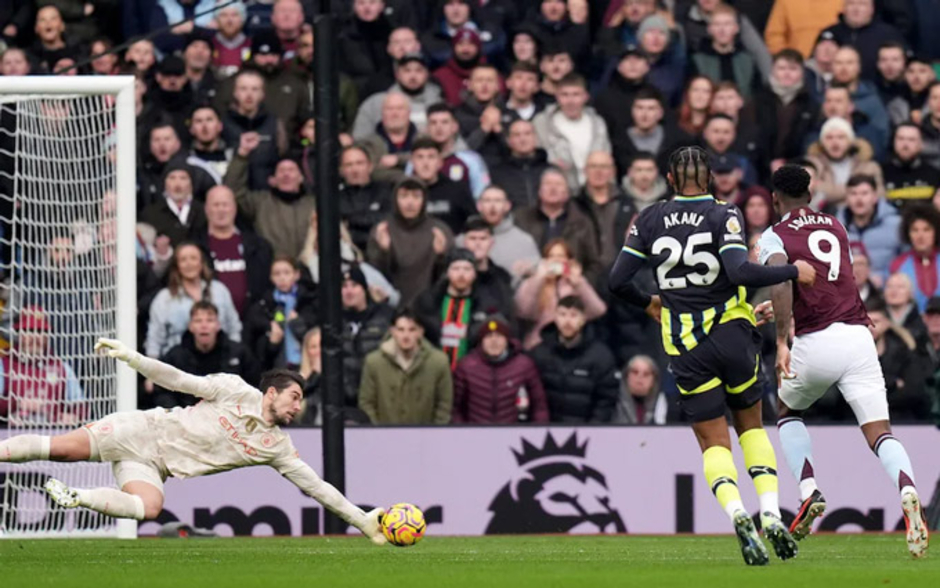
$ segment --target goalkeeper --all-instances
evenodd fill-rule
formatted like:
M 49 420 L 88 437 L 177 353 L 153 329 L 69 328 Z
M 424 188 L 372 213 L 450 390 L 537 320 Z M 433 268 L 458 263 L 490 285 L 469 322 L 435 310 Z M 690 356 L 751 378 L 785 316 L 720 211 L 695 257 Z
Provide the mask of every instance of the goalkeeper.
M 291 370 L 274 369 L 262 375 L 260 391 L 233 374 L 194 376 L 131 350 L 117 340 L 100 339 L 94 349 L 122 361 L 162 387 L 200 397 L 203 401 L 192 407 L 115 413 L 61 436 L 20 435 L 0 442 L 0 462 L 20 463 L 38 460 L 111 462 L 119 488 L 72 489 L 59 480 L 49 479 L 44 488 L 57 503 L 65 508 L 84 507 L 115 517 L 142 520 L 156 518 L 163 508 L 164 497 L 163 483 L 167 477 L 185 478 L 206 475 L 248 466 L 268 465 L 377 544 L 386 542 L 380 527 L 382 508 L 365 513 L 322 479 L 298 455 L 288 435 L 280 429 L 301 412 L 303 380 Z

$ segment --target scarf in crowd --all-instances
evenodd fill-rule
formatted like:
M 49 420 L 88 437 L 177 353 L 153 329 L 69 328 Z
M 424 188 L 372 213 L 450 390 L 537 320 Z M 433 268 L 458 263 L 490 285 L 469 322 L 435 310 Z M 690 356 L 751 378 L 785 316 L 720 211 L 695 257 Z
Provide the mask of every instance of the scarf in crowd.
M 801 79 L 798 84 L 788 87 L 782 86 L 772 75 L 769 79 L 771 91 L 780 99 L 784 106 L 789 105 L 795 99 L 797 95 L 802 89 L 804 84 Z
M 469 345 L 469 337 L 468 337 L 472 303 L 469 297 L 453 297 L 448 294 L 444 296 L 441 307 L 441 316 L 442 324 L 440 345 L 443 351 L 449 358 L 452 370 L 456 368 L 457 362 L 466 355 Z
M 276 303 L 283 308 L 281 317 L 276 316 L 275 321 L 280 323 L 284 331 L 284 353 L 286 364 L 295 366 L 300 364 L 301 356 L 301 345 L 287 325 L 287 318 L 296 307 L 297 301 L 297 286 L 295 285 L 290 292 L 282 292 L 276 289 L 274 291 L 273 297 Z

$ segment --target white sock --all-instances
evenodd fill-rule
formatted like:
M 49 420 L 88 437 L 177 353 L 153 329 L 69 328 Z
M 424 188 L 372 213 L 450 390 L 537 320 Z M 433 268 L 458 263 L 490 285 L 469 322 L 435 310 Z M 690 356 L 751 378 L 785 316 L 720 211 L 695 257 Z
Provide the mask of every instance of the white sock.
M 915 480 L 910 459 L 903 445 L 890 434 L 883 434 L 875 443 L 873 450 L 881 461 L 884 468 L 891 480 L 896 485 L 902 496 L 908 493 L 915 492 Z
M 786 461 L 794 477 L 800 484 L 801 501 L 810 497 L 817 488 L 814 476 L 811 438 L 801 418 L 792 417 L 781 419 L 778 423 L 778 431 L 781 444 Z
M 37 435 L 19 435 L 8 439 L 0 443 L 0 462 L 4 462 L 19 463 L 40 460 L 49 460 L 51 442 L 50 437 Z
M 742 501 L 737 500 L 733 500 L 728 502 L 725 506 L 725 510 L 727 514 L 732 521 L 733 522 L 736 514 L 740 511 L 746 511 Z
M 814 477 L 809 477 L 799 482 L 799 486 L 801 497 L 801 501 L 804 501 L 809 498 L 818 487 Z
M 766 492 L 759 495 L 759 500 L 761 515 L 768 514 L 772 515 L 777 518 L 781 518 L 781 514 L 779 509 L 778 492 Z
M 112 488 L 96 488 L 94 489 L 75 489 L 80 505 L 107 515 L 119 518 L 132 518 L 138 520 L 144 520 L 145 510 L 144 503 L 139 496 L 131 494 Z

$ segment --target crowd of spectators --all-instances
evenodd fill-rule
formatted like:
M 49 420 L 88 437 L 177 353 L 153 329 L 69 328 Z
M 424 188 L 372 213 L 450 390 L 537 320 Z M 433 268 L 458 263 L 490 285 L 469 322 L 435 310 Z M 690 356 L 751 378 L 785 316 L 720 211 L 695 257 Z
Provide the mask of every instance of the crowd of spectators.
M 940 366 L 940 62 L 940 6 L 928 0 L 335 0 L 339 75 L 342 284 L 322 284 L 318 271 L 313 84 L 315 0 L 128 0 L 9 0 L 0 4 L 0 75 L 133 75 L 136 79 L 138 170 L 136 198 L 140 350 L 192 373 L 232 372 L 255 384 L 264 368 L 298 368 L 307 382 L 301 424 L 319 424 L 322 393 L 318 297 L 321 287 L 342 288 L 346 417 L 349 422 L 383 424 L 509 423 L 525 422 L 663 424 L 682 420 L 655 322 L 609 294 L 606 275 L 636 214 L 672 194 L 666 180 L 668 154 L 678 146 L 696 144 L 710 152 L 714 195 L 741 207 L 750 244 L 776 219 L 766 182 L 777 166 L 794 161 L 812 173 L 813 207 L 837 215 L 852 239 L 854 277 L 869 311 L 895 420 L 926 423 L 937 406 Z M 21 352 L 0 364 L 0 417 L 66 422 L 81 420 L 79 411 L 47 411 L 23 389 L 15 376 L 41 369 L 54 373 L 62 407 L 81 399 L 81 374 L 48 356 L 52 326 L 40 308 L 31 308 L 13 324 Z M 194 400 L 141 381 L 140 407 L 186 405 Z M 851 421 L 845 402 L 832 390 L 811 415 L 819 420 Z M 773 344 L 764 356 L 768 411 L 774 407 Z M 50 264 L 69 265 L 80 236 L 70 235 Z M 768 299 L 767 289 L 749 292 L 752 304 Z M 657 286 L 647 271 L 639 278 L 650 291 Z

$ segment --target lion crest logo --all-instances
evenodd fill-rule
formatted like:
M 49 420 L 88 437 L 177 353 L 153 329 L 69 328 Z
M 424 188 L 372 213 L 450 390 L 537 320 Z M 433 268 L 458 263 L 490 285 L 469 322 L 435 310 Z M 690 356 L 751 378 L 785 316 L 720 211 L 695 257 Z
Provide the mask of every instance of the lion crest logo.
M 519 469 L 511 480 L 502 488 L 489 506 L 492 517 L 486 529 L 485 534 L 544 533 L 626 533 L 627 529 L 618 511 L 613 507 L 605 476 L 586 462 L 587 441 L 579 444 L 576 432 L 560 446 L 549 432 L 541 448 L 523 439 L 521 452 L 513 450 Z

